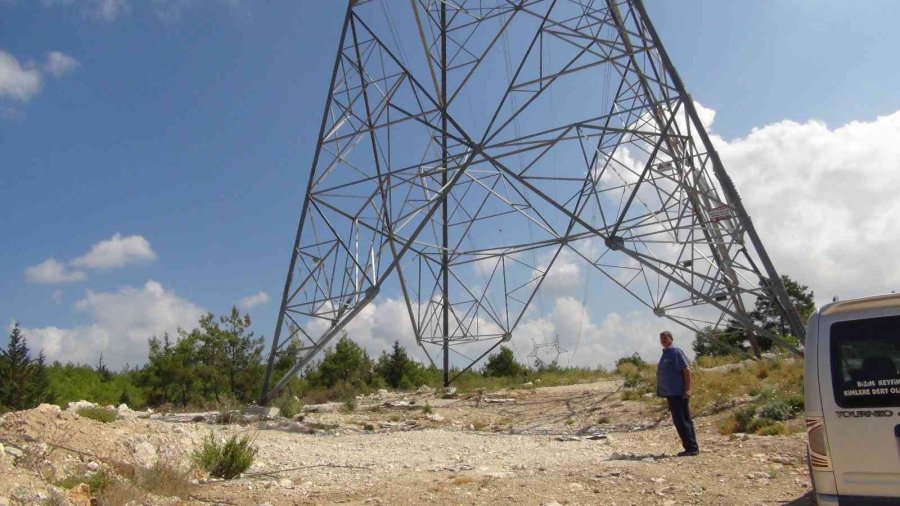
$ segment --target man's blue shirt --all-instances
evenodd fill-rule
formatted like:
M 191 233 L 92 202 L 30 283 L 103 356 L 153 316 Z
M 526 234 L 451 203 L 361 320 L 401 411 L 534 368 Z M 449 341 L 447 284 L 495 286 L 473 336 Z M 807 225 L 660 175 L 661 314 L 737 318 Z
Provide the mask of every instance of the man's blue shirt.
M 684 395 L 685 388 L 684 375 L 683 371 L 690 366 L 687 358 L 681 349 L 675 347 L 663 348 L 657 371 L 657 396 L 661 397 L 680 396 Z

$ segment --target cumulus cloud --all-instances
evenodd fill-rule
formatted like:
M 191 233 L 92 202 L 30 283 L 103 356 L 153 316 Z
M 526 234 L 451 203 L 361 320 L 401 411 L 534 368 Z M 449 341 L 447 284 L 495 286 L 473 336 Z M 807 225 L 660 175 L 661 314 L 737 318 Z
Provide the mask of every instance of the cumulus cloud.
M 25 275 L 27 280 L 34 283 L 45 284 L 52 284 L 76 282 L 86 280 L 86 275 L 84 271 L 76 270 L 68 270 L 65 266 L 54 259 L 50 258 L 39 264 L 26 268 Z
M 269 296 L 264 292 L 260 291 L 261 292 L 241 298 L 238 303 L 238 306 L 243 309 L 247 310 L 256 306 L 264 304 L 269 301 Z
M 146 361 L 148 349 L 147 340 L 153 336 L 161 336 L 165 333 L 176 334 L 179 328 L 190 329 L 196 326 L 199 318 L 206 313 L 201 307 L 164 289 L 160 283 L 150 280 L 141 288 L 125 287 L 113 292 L 99 292 L 87 291 L 86 296 L 75 304 L 76 309 L 91 316 L 94 322 L 85 326 L 66 328 L 52 326 L 37 328 L 22 328 L 29 341 L 29 346 L 35 350 L 42 349 L 50 361 L 93 363 L 101 352 L 112 368 L 119 368 L 128 363 L 134 364 Z
M 94 269 L 111 269 L 125 266 L 129 264 L 143 262 L 151 262 L 157 259 L 157 255 L 151 247 L 149 242 L 143 237 L 139 235 L 133 235 L 124 237 L 116 232 L 111 239 L 98 242 L 92 246 L 88 253 L 71 261 L 73 266 Z
M 16 57 L 0 49 L 0 96 L 22 102 L 26 102 L 39 92 L 42 84 L 42 76 L 40 70 L 29 64 L 22 65 Z
M 40 92 L 47 74 L 57 78 L 73 71 L 79 64 L 77 60 L 59 51 L 51 51 L 43 64 L 38 64 L 32 61 L 22 63 L 13 55 L 0 49 L 0 115 L 6 118 L 14 118 L 17 114 L 16 108 L 9 103 L 25 104 Z
M 833 294 L 844 298 L 891 291 L 900 287 L 900 265 L 893 260 L 892 252 L 900 249 L 900 236 L 896 232 L 895 216 L 900 215 L 900 201 L 895 196 L 900 173 L 900 111 L 868 122 L 855 121 L 833 129 L 819 121 L 798 122 L 784 121 L 755 129 L 745 137 L 732 140 L 714 139 L 726 169 L 734 180 L 749 213 L 777 269 L 814 289 L 819 303 L 830 301 Z
M 625 313 L 615 312 L 599 315 L 591 311 L 582 300 L 571 297 L 557 297 L 551 311 L 545 316 L 529 319 L 515 332 L 510 344 L 519 360 L 523 360 L 534 351 L 536 345 L 553 342 L 558 336 L 560 348 L 566 351 L 559 356 L 559 364 L 566 366 L 595 367 L 599 366 L 610 367 L 620 357 L 637 352 L 649 360 L 654 360 L 659 353 L 659 345 L 655 338 L 659 331 L 659 320 L 652 316 L 637 311 Z M 686 351 L 690 348 L 688 343 Z
M 404 300 L 400 298 L 380 298 L 365 307 L 344 329 L 353 340 L 368 351 L 371 356 L 376 356 L 393 345 L 394 341 L 398 341 L 419 360 L 425 359 L 417 345 Z M 330 324 L 324 321 L 315 321 L 309 327 L 311 335 L 318 336 L 325 332 Z
M 59 77 L 75 70 L 80 64 L 75 58 L 64 54 L 58 51 L 51 51 L 48 55 L 44 67 L 45 71 L 51 74 L 55 77 Z
M 797 122 L 784 121 L 754 129 L 748 135 L 730 140 L 712 137 L 777 270 L 813 288 L 820 304 L 831 300 L 832 294 L 844 298 L 887 292 L 900 288 L 900 268 L 890 253 L 900 250 L 900 236 L 894 232 L 894 217 L 900 215 L 900 200 L 895 197 L 900 168 L 900 112 L 865 121 L 857 121 L 833 128 L 820 121 Z M 536 344 L 552 342 L 557 335 L 565 352 L 560 358 L 562 365 L 610 366 L 616 358 L 636 352 L 653 361 L 660 353 L 656 336 L 663 327 L 674 331 L 677 344 L 690 354 L 692 333 L 667 320 L 658 319 L 649 311 L 615 311 L 603 314 L 588 308 L 580 298 L 565 295 L 583 284 L 587 275 L 598 275 L 580 259 L 564 253 L 550 271 L 542 289 L 544 310 L 531 309 L 509 343 L 520 360 L 526 360 Z M 350 336 L 361 339 L 372 352 L 386 348 L 395 338 L 408 347 L 414 342 L 402 299 L 392 299 L 366 309 L 348 328 Z M 716 111 L 698 104 L 700 118 L 708 128 L 712 126 Z

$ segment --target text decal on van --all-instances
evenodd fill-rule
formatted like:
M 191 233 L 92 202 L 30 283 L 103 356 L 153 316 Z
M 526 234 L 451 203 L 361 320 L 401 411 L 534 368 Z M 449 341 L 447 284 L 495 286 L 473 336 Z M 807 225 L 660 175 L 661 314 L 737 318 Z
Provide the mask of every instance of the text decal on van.
M 836 411 L 835 414 L 840 418 L 858 418 L 881 417 L 891 417 L 895 414 L 889 410 L 858 410 L 856 411 Z M 899 411 L 897 415 L 900 415 Z
M 900 407 L 900 346 L 900 316 L 885 317 L 837 322 L 831 325 L 830 340 L 830 352 L 833 390 L 836 403 L 843 408 L 869 408 Z M 888 415 L 842 415 L 838 416 L 893 416 L 893 412 L 887 411 Z

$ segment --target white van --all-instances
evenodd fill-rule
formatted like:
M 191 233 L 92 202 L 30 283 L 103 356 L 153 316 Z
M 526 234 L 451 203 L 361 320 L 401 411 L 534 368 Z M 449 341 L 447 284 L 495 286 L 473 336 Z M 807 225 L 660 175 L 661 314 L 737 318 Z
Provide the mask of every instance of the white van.
M 900 356 L 900 294 L 890 294 L 831 303 L 820 309 L 810 317 L 805 347 L 805 398 L 809 464 L 818 505 L 900 504 Z

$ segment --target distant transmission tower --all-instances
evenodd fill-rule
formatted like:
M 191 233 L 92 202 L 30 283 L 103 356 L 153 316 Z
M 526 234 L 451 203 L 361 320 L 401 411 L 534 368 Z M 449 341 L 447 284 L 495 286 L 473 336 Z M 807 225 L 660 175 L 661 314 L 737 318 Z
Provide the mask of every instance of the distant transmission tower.
M 580 258 L 658 315 L 696 333 L 737 321 L 755 348 L 758 334 L 798 352 L 776 334 L 755 326 L 746 307 L 761 295 L 777 303 L 796 336 L 803 337 L 804 329 L 719 157 L 640 0 L 438 0 L 352 1 L 348 3 L 269 358 L 262 403 L 273 397 L 381 293 L 401 295 L 417 341 L 432 362 L 443 367 L 445 384 L 516 334 L 535 295 L 562 254 Z

